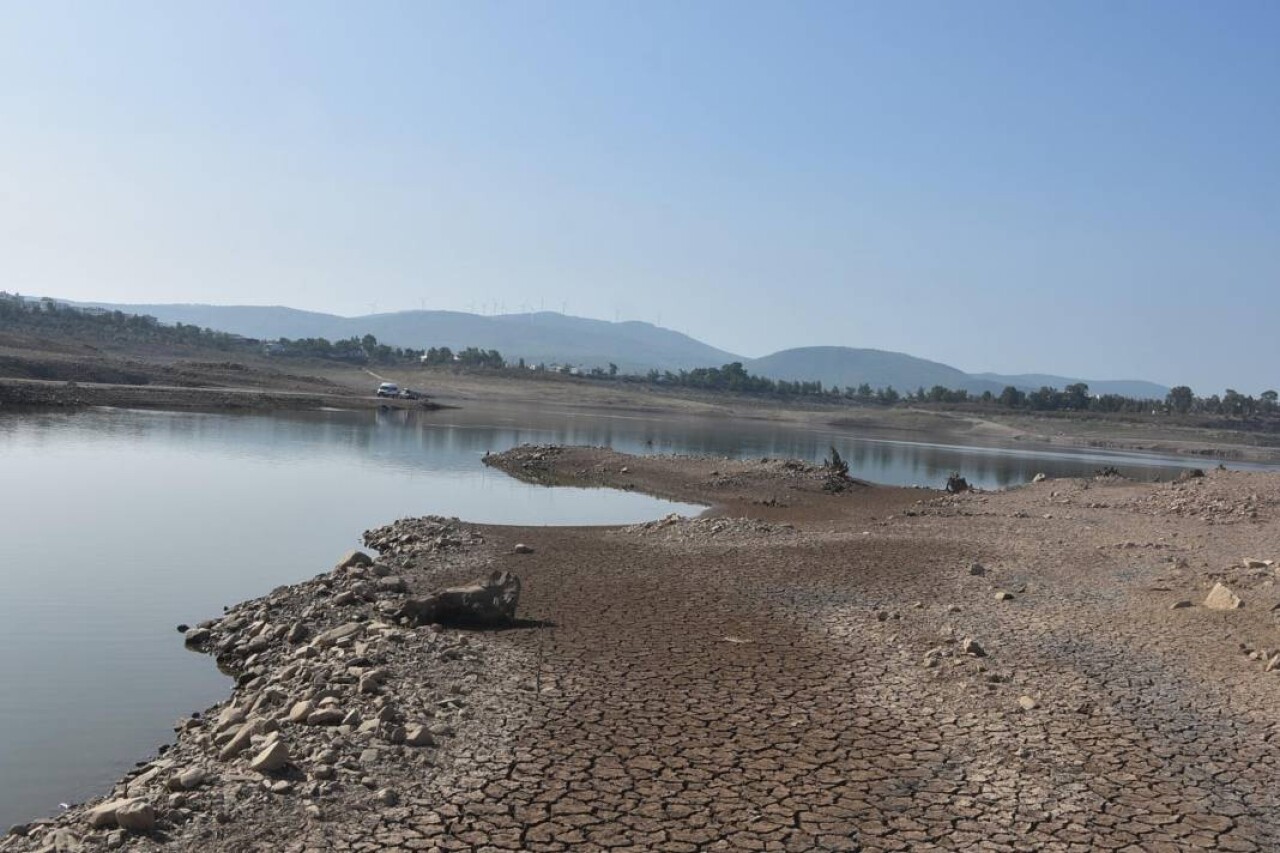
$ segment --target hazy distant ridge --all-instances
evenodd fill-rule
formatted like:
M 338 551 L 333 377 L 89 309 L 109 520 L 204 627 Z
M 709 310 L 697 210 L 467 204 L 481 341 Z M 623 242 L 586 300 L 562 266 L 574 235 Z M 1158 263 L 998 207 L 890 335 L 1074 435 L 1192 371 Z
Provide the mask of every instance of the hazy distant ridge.
M 529 363 L 566 363 L 596 368 L 616 363 L 622 372 L 675 371 L 741 361 L 751 372 L 778 380 L 818 381 L 843 388 L 867 383 L 876 388 L 892 386 L 903 392 L 938 385 L 979 394 L 987 390 L 997 395 L 1007 384 L 1031 391 L 1045 385 L 1061 388 L 1078 381 L 1086 381 L 1094 393 L 1118 393 L 1126 396 L 1164 398 L 1167 387 L 1142 380 L 1085 380 L 1042 374 L 969 374 L 945 364 L 890 351 L 833 346 L 796 347 L 753 360 L 721 350 L 681 333 L 636 320 L 618 323 L 547 312 L 489 316 L 449 311 L 409 311 L 346 317 L 277 306 L 222 306 L 191 304 L 148 304 L 132 305 L 93 303 L 93 307 L 150 315 L 166 323 L 183 322 L 260 339 L 324 337 L 332 340 L 373 333 L 382 343 L 415 348 L 446 346 L 455 349 L 471 346 L 498 350 L 511 361 L 522 357 Z

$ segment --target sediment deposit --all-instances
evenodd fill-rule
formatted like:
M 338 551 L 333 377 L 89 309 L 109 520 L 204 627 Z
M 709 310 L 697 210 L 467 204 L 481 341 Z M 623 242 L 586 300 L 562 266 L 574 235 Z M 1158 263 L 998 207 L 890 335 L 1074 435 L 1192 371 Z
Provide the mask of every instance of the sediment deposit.
M 226 704 L 179 722 L 176 743 L 104 797 L 0 840 L 0 850 L 737 850 L 1274 850 L 1280 843 L 1280 728 L 1279 536 L 1280 475 L 1216 472 L 1171 483 L 1136 483 L 1114 477 L 1042 482 L 1006 492 L 951 495 L 850 483 L 835 491 L 824 468 L 785 461 L 625 456 L 598 449 L 525 447 L 486 460 L 515 476 L 538 482 L 631 488 L 714 507 L 701 519 L 670 518 L 621 528 L 500 528 L 436 518 L 401 521 L 366 536 L 375 558 L 346 557 L 334 571 L 236 607 L 185 638 L 218 658 L 237 683 Z M 404 602 L 495 571 L 509 571 L 523 581 L 517 621 L 501 631 L 412 624 Z

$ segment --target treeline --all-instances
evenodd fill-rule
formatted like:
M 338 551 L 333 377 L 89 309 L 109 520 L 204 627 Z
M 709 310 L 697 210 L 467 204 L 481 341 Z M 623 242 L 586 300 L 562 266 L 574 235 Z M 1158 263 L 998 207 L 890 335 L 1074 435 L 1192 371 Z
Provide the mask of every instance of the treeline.
M 422 363 L 435 366 L 456 365 L 467 367 L 496 368 L 506 368 L 506 362 L 499 351 L 493 349 L 485 350 L 474 347 L 469 347 L 455 353 L 450 347 L 433 347 L 426 350 L 420 359 Z
M 420 359 L 424 351 L 410 348 L 394 347 L 379 343 L 374 335 L 367 334 L 361 337 L 353 337 L 332 341 L 322 337 L 295 339 L 281 338 L 266 345 L 267 354 L 295 357 L 315 358 L 361 364 L 366 363 L 391 364 Z
M 1087 412 L 1108 413 L 1202 415 L 1246 417 L 1280 414 L 1280 394 L 1273 390 L 1265 391 L 1256 398 L 1228 388 L 1222 395 L 1196 396 L 1188 385 L 1175 387 L 1162 399 L 1130 397 L 1116 394 L 1092 394 L 1087 383 L 1075 383 L 1060 389 L 1045 386 L 1031 392 L 1007 385 L 998 395 L 989 390 L 978 394 L 939 385 L 902 392 L 891 386 L 874 388 L 868 383 L 840 388 L 815 381 L 779 381 L 749 373 L 740 362 L 735 362 L 716 368 L 701 368 L 676 372 L 651 370 L 643 379 L 649 383 L 711 391 L 844 400 L 871 405 L 932 404 L 962 405 L 1042 412 Z M 592 371 L 589 375 L 595 379 L 605 376 L 604 371 Z M 641 377 L 622 377 L 634 381 Z
M 0 291 L 0 327 L 70 337 L 89 337 L 108 343 L 181 345 L 205 347 L 227 350 L 246 345 L 246 340 L 242 337 L 186 324 L 167 325 L 150 316 L 69 306 L 47 298 L 36 300 Z

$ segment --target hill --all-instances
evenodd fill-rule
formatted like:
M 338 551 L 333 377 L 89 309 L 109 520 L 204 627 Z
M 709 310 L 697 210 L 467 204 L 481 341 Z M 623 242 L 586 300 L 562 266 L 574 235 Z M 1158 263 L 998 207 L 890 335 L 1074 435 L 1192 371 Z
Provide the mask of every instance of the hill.
M 92 307 L 151 315 L 163 322 L 192 324 L 264 340 L 322 337 L 332 340 L 373 334 L 380 342 L 395 346 L 422 349 L 445 346 L 456 350 L 471 346 L 498 350 L 511 361 L 522 357 L 530 364 L 559 362 L 592 367 L 605 367 L 612 361 L 624 372 L 644 372 L 651 369 L 675 370 L 722 364 L 743 359 L 680 333 L 638 321 L 616 323 L 549 312 L 488 316 L 449 311 L 409 311 L 347 317 L 280 307 L 155 304 L 126 305 L 96 304 Z
M 962 389 L 979 394 L 988 389 L 997 395 L 1003 387 L 994 382 L 978 379 L 951 366 L 900 353 L 879 350 L 829 346 L 820 346 L 784 350 L 746 363 L 747 370 L 777 380 L 815 380 L 842 388 L 866 383 L 875 388 L 892 386 L 901 392 L 940 385 L 952 389 Z
M 1141 398 L 1164 398 L 1167 387 L 1140 380 L 1085 380 L 1046 374 L 970 374 L 945 364 L 897 352 L 834 346 L 791 348 L 757 359 L 746 358 L 711 346 L 679 332 L 638 321 L 611 322 L 548 312 L 487 316 L 451 311 L 409 311 L 346 317 L 279 306 L 224 306 L 193 304 L 92 304 L 88 307 L 152 316 L 165 323 L 183 323 L 264 340 L 314 338 L 340 339 L 373 334 L 384 344 L 421 349 L 435 347 L 496 349 L 511 361 L 521 358 L 531 364 L 567 363 L 587 367 L 605 367 L 612 362 L 623 372 L 676 371 L 742 362 L 749 371 L 778 381 L 821 381 L 825 386 L 892 386 L 901 391 L 938 385 L 979 394 L 988 390 L 997 395 L 1007 384 L 1030 392 L 1046 385 L 1060 389 L 1083 380 L 1094 393 L 1112 393 Z
M 1170 389 L 1166 386 L 1142 380 L 1083 380 L 1047 374 L 1028 374 L 1006 375 L 990 373 L 971 374 L 979 379 L 991 381 L 1003 386 L 1012 385 L 1023 390 L 1035 390 L 1045 386 L 1060 389 L 1077 382 L 1085 382 L 1093 394 L 1112 394 L 1139 399 L 1164 399 Z

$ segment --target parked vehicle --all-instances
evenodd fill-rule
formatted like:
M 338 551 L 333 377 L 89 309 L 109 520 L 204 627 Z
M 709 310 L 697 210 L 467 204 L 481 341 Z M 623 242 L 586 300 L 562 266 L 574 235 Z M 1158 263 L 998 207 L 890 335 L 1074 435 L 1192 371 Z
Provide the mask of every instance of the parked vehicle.
M 400 391 L 399 387 L 396 383 L 388 382 L 383 382 L 378 387 L 376 394 L 377 397 L 382 397 L 395 398 L 400 396 Z
M 399 392 L 399 396 L 401 399 L 412 400 L 419 400 L 424 399 L 426 395 L 416 390 L 408 388 L 404 388 Z

